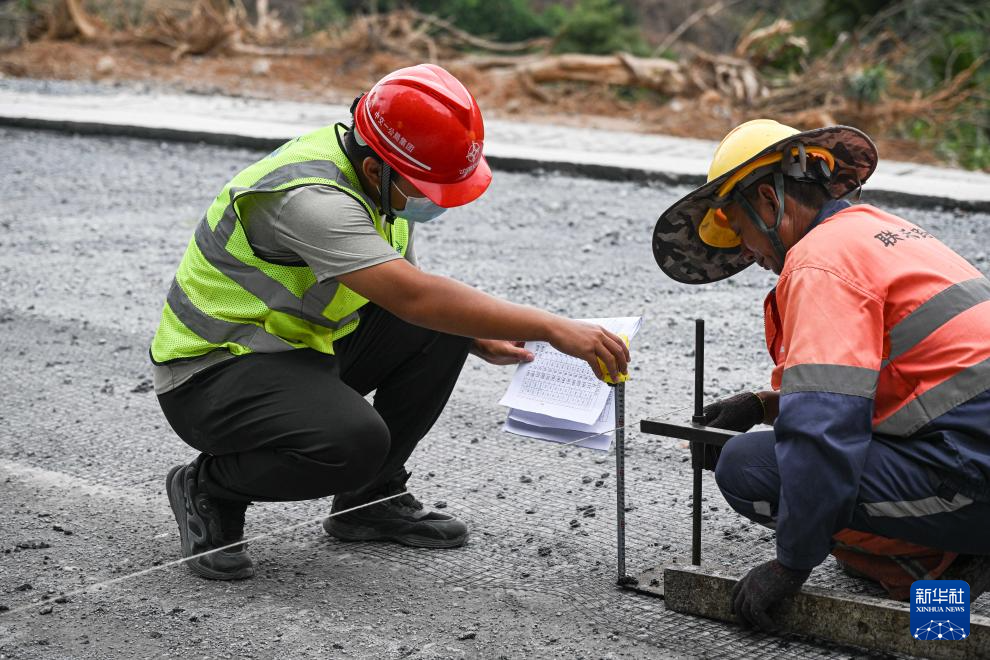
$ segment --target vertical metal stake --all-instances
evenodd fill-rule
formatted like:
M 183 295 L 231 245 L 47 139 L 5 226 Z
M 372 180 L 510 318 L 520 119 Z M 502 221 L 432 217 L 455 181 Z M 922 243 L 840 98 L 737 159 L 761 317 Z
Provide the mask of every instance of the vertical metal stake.
M 616 422 L 615 441 L 617 504 L 617 584 L 622 585 L 627 582 L 625 559 L 625 486 L 624 463 L 625 421 L 625 383 L 618 383 L 615 387 L 615 414 Z
M 691 452 L 693 476 L 692 529 L 692 556 L 691 560 L 693 565 L 700 566 L 701 560 L 702 469 L 705 444 L 693 442 L 691 446 Z M 696 424 L 704 424 L 703 406 L 704 396 L 704 345 L 705 323 L 703 319 L 696 319 L 695 378 L 695 406 L 692 421 Z
M 701 509 L 702 487 L 702 471 L 700 466 L 694 466 L 693 483 L 692 540 L 692 556 L 691 561 L 693 565 L 700 566 L 701 560 Z

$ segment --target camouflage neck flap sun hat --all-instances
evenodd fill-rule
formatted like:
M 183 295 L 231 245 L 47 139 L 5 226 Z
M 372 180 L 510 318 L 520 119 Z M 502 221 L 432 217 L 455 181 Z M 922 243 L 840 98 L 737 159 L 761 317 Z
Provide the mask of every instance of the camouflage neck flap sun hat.
M 738 235 L 730 228 L 722 208 L 741 199 L 741 192 L 767 174 L 776 174 L 778 194 L 784 177 L 821 183 L 835 199 L 857 191 L 875 170 L 878 159 L 876 147 L 870 138 L 860 130 L 846 126 L 832 126 L 802 132 L 772 120 L 760 119 L 744 123 L 732 130 L 721 142 L 715 152 L 706 183 L 690 193 L 667 209 L 658 220 L 653 234 L 653 253 L 659 267 L 675 281 L 690 284 L 710 283 L 732 276 L 749 266 L 754 260 L 743 255 Z M 771 240 L 778 238 L 773 231 Z

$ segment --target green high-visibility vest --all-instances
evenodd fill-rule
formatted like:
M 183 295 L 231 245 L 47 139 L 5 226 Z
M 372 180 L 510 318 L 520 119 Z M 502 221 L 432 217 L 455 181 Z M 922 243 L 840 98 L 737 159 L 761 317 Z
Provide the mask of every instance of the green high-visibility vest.
M 406 220 L 399 218 L 390 224 L 384 221 L 362 190 L 356 172 L 343 151 L 342 136 L 347 127 L 339 123 L 296 138 L 237 174 L 223 189 L 201 220 L 188 246 L 169 290 L 158 329 L 151 345 L 152 359 L 159 363 L 199 356 L 221 348 L 238 355 L 254 352 L 269 353 L 307 347 L 332 355 L 334 341 L 357 329 L 359 321 L 358 310 L 369 301 L 336 281 L 319 282 L 307 265 L 281 265 L 264 260 L 253 252 L 240 219 L 239 204 L 250 195 L 278 193 L 308 185 L 334 186 L 362 203 L 379 234 L 404 256 L 410 231 Z

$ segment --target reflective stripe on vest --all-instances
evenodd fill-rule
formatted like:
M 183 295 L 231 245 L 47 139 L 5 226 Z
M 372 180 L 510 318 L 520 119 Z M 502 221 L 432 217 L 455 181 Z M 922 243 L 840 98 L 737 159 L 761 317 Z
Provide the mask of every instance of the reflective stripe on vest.
M 301 314 L 307 321 L 334 329 L 349 322 L 354 315 L 335 322 L 323 316 L 323 311 L 333 298 L 339 285 L 335 282 L 330 287 L 312 287 L 304 293 L 302 300 L 282 284 L 257 268 L 245 264 L 229 252 L 226 247 L 236 227 L 237 217 L 229 220 L 226 213 L 213 232 L 206 221 L 200 222 L 195 233 L 195 243 L 206 260 L 215 268 L 266 304 L 269 309 L 293 315 Z
M 409 236 L 407 221 L 399 218 L 391 226 L 384 223 L 362 191 L 356 173 L 342 150 L 341 136 L 346 128 L 339 124 L 292 140 L 235 176 L 222 191 L 199 224 L 170 289 L 162 319 L 152 344 L 152 357 L 158 363 L 201 355 L 221 347 L 235 354 L 250 352 L 277 352 L 305 346 L 331 354 L 333 341 L 355 330 L 359 321 L 358 311 L 368 300 L 335 281 L 319 283 L 309 267 L 267 263 L 253 252 L 238 214 L 238 202 L 249 195 L 281 193 L 308 185 L 334 186 L 362 203 L 378 234 L 404 256 Z
M 229 341 L 233 341 L 257 352 L 276 352 L 293 349 L 292 345 L 264 331 L 259 327 L 251 324 L 235 323 L 218 319 L 205 314 L 192 303 L 174 279 L 167 297 L 168 305 L 176 315 L 193 332 L 213 344 L 222 344 Z

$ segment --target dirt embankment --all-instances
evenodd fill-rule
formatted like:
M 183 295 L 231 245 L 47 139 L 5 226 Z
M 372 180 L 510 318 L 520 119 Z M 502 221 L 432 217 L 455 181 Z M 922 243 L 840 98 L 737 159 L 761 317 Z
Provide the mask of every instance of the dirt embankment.
M 417 62 L 407 56 L 385 52 L 346 57 L 331 52 L 273 56 L 231 53 L 175 58 L 173 48 L 151 43 L 113 44 L 42 40 L 0 54 L 0 74 L 6 77 L 96 81 L 107 83 L 141 83 L 183 91 L 314 102 L 347 103 L 389 71 Z M 492 117 L 718 140 L 734 125 L 758 115 L 741 109 L 716 93 L 704 93 L 696 97 L 667 100 L 658 94 L 637 90 L 618 91 L 606 83 L 581 83 L 541 84 L 537 90 L 527 78 L 508 74 L 496 68 L 482 69 L 459 61 L 442 62 L 472 90 L 488 117 Z M 883 158 L 933 164 L 942 162 L 937 154 L 911 141 L 875 136 Z M 800 128 L 833 122 L 823 112 L 821 116 L 803 116 Z

